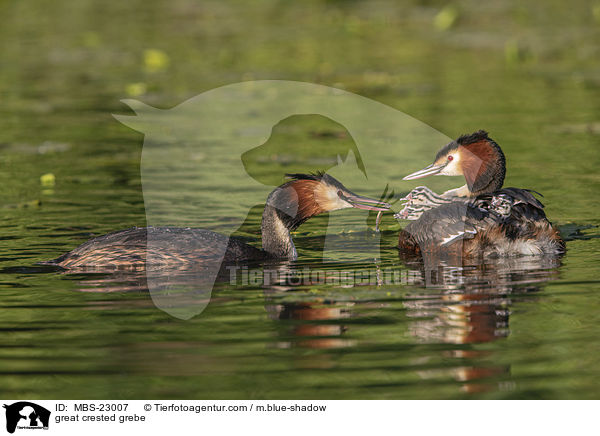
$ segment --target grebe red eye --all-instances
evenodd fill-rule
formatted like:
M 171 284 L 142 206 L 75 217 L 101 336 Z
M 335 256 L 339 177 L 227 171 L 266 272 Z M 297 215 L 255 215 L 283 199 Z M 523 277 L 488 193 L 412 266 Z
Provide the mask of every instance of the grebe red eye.
M 451 155 L 450 156 L 449 155 L 447 159 L 449 160 L 447 161 L 452 161 L 453 160 L 453 156 Z
M 339 191 L 337 193 L 338 197 L 342 198 L 343 196 L 343 194 L 341 190 L 337 190 Z

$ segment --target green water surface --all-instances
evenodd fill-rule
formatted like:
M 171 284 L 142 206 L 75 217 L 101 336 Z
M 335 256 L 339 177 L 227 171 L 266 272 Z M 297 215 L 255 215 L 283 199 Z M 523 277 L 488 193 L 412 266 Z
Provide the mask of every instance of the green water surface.
M 442 1 L 213 1 L 30 1 L 4 0 L 0 2 L 0 336 L 0 398 L 120 399 L 163 398 L 211 399 L 320 398 L 334 399 L 599 398 L 600 376 L 600 209 L 597 193 L 600 189 L 600 3 L 581 0 L 576 2 L 460 1 L 449 7 Z M 568 239 L 566 256 L 559 260 L 514 259 L 453 272 L 455 278 L 425 286 L 419 265 L 402 263 L 394 246 L 400 225 L 385 215 L 381 258 L 349 264 L 321 263 L 327 215 L 304 224 L 295 235 L 300 261 L 276 267 L 304 278 L 312 269 L 326 273 L 347 269 L 372 274 L 395 270 L 403 280 L 390 284 L 315 283 L 306 279 L 298 286 L 220 283 L 205 311 L 188 321 L 179 320 L 156 308 L 139 274 L 64 273 L 34 265 L 70 250 L 94 235 L 146 223 L 139 168 L 143 135 L 117 122 L 110 114 L 131 114 L 119 100 L 132 97 L 164 109 L 223 84 L 260 79 L 283 79 L 325 84 L 363 95 L 405 112 L 452 138 L 484 127 L 502 145 L 509 163 L 506 184 L 542 191 L 547 214 Z M 261 182 L 276 187 L 285 172 L 332 168 L 337 154 L 354 146 L 342 125 L 318 116 L 303 115 L 280 122 L 267 143 L 241 157 L 248 173 Z M 261 207 L 254 207 L 238 234 L 259 245 Z M 398 160 L 388 161 L 386 174 L 395 181 L 416 169 Z M 448 189 L 449 179 L 425 179 L 432 190 Z M 216 196 L 241 187 L 223 185 Z

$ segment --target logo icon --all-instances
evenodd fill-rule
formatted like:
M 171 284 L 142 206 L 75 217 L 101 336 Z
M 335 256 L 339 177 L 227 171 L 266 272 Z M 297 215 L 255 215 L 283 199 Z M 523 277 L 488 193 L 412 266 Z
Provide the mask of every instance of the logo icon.
M 360 186 L 360 190 L 374 198 L 380 197 L 390 182 L 388 178 L 392 161 L 410 167 L 410 157 L 419 149 L 430 150 L 431 144 L 447 143 L 449 139 L 431 127 L 392 107 L 347 91 L 312 83 L 278 80 L 260 80 L 230 84 L 204 92 L 170 109 L 158 109 L 135 100 L 123 100 L 136 115 L 114 115 L 117 120 L 145 135 L 140 166 L 140 171 L 147 225 L 154 227 L 179 225 L 207 228 L 224 236 L 211 247 L 218 261 L 191 267 L 172 266 L 167 269 L 161 265 L 161 259 L 185 259 L 194 248 L 182 239 L 165 237 L 165 232 L 146 232 L 146 283 L 155 306 L 180 319 L 189 319 L 202 312 L 209 303 L 214 284 L 218 281 L 230 235 L 238 231 L 253 208 L 262 205 L 273 188 L 281 183 L 269 184 L 247 165 L 243 158 L 265 147 L 273 136 L 275 127 L 289 118 L 301 115 L 319 116 L 336 123 L 346 130 L 354 145 L 333 156 L 329 150 L 329 142 L 314 142 L 312 151 L 315 161 L 299 160 L 305 173 L 327 168 L 327 174 L 340 181 Z M 356 262 L 357 256 L 366 259 L 380 259 L 380 235 L 367 231 L 368 212 L 363 211 L 363 216 L 350 224 L 342 214 L 329 214 L 322 262 Z M 352 234 L 352 247 L 348 238 L 338 236 L 342 233 Z M 264 171 L 268 162 L 263 162 L 254 167 Z M 227 217 L 216 222 L 214 217 Z M 422 157 L 416 156 L 414 166 Z M 278 169 L 282 162 L 273 163 Z
M 2 405 L 6 410 L 6 428 L 9 433 L 14 433 L 16 428 L 23 429 L 48 429 L 50 415 L 50 411 L 43 407 L 31 402 L 22 401 L 7 405 Z

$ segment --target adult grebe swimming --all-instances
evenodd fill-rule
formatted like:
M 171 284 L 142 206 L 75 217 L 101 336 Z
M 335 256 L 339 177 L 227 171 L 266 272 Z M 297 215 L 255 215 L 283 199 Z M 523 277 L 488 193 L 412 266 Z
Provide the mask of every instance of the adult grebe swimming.
M 414 220 L 399 234 L 399 249 L 406 254 L 419 254 L 423 250 L 437 250 L 445 248 L 461 249 L 464 256 L 496 256 L 558 254 L 565 252 L 565 244 L 558 232 L 547 219 L 541 202 L 535 198 L 531 190 L 515 188 L 502 188 L 506 171 L 505 157 L 499 145 L 488 136 L 487 132 L 481 130 L 469 135 L 464 135 L 446 145 L 437 154 L 433 163 L 421 170 L 406 176 L 403 180 L 411 180 L 433 175 L 464 176 L 467 184 L 439 195 L 424 187 L 415 188 L 405 199 L 409 201 L 403 210 L 395 215 L 396 218 Z
M 238 239 L 207 230 L 190 228 L 158 227 L 133 228 L 112 233 L 92 239 L 60 257 L 42 264 L 59 266 L 66 269 L 92 267 L 115 268 L 144 267 L 148 262 L 153 265 L 184 264 L 200 264 L 213 261 L 236 262 L 284 258 L 293 260 L 297 258 L 297 252 L 290 233 L 311 217 L 323 213 L 348 208 L 355 208 L 376 211 L 388 211 L 390 204 L 354 194 L 333 177 L 324 173 L 311 174 L 286 174 L 292 180 L 278 187 L 268 196 L 262 217 L 262 249 L 249 245 Z M 155 242 L 151 248 L 147 243 L 149 236 Z

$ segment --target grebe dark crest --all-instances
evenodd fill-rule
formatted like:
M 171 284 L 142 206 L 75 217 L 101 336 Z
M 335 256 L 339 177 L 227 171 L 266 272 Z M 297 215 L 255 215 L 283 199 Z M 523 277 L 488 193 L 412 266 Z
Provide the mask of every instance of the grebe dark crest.
M 505 157 L 499 145 L 488 136 L 487 132 L 481 130 L 471 134 L 462 136 L 443 147 L 437 154 L 433 163 L 421 170 L 406 176 L 403 180 L 411 180 L 433 175 L 464 176 L 467 184 L 439 195 L 424 186 L 416 188 L 403 199 L 408 202 L 402 211 L 394 216 L 399 219 L 407 219 L 413 221 L 400 232 L 399 249 L 405 254 L 419 254 L 424 250 L 434 250 L 447 249 L 460 250 L 463 256 L 498 256 L 560 254 L 565 251 L 565 244 L 559 233 L 546 218 L 543 204 L 528 189 L 502 188 L 506 171 Z
M 342 209 L 353 208 L 377 211 L 387 211 L 391 206 L 387 203 L 354 194 L 333 177 L 324 173 L 314 174 L 286 174 L 292 180 L 278 187 L 268 196 L 262 217 L 262 250 L 247 244 L 239 239 L 203 229 L 164 227 L 133 228 L 112 233 L 92 239 L 73 250 L 51 261 L 43 262 L 43 264 L 60 266 L 66 269 L 92 267 L 115 268 L 144 267 L 149 262 L 154 265 L 183 264 L 200 264 L 222 259 L 223 262 L 240 262 L 256 260 L 281 259 L 297 259 L 297 253 L 290 232 L 315 215 Z M 147 240 L 151 236 L 158 248 L 148 247 Z

